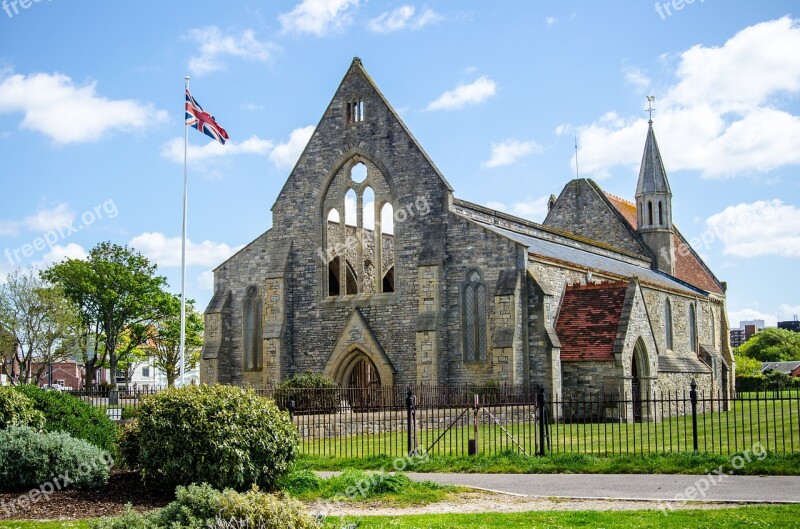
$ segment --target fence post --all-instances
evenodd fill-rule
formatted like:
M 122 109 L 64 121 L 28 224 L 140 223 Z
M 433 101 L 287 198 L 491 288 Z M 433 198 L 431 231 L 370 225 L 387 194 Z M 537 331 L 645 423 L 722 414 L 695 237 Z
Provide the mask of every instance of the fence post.
M 479 442 L 478 438 L 479 434 L 479 416 L 480 408 L 479 395 L 476 393 L 474 396 L 474 453 L 471 455 L 478 455 L 479 446 Z
M 690 385 L 690 397 L 692 413 L 693 446 L 695 452 L 699 451 L 698 435 L 697 420 L 697 403 L 698 401 L 696 387 L 697 389 L 697 383 L 693 378 Z
M 538 420 L 539 432 L 538 439 L 539 437 L 539 446 L 537 452 L 538 455 L 543 456 L 545 455 L 545 429 L 546 425 L 545 418 L 545 401 L 544 388 L 539 386 L 537 393 L 537 405 L 539 412 Z
M 413 408 L 412 391 L 410 386 L 409 386 L 406 399 L 407 413 L 407 452 L 410 457 L 413 453 L 412 436 L 413 421 L 412 420 Z

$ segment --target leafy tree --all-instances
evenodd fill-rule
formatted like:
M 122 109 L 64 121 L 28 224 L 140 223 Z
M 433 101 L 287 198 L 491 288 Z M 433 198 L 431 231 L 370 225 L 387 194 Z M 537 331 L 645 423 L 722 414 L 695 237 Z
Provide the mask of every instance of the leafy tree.
M 165 374 L 169 386 L 173 386 L 180 373 L 180 296 L 165 293 L 160 302 L 163 317 L 152 325 L 150 338 L 147 345 L 148 356 L 153 359 L 153 366 Z M 194 368 L 198 365 L 203 341 L 203 320 L 201 315 L 196 311 L 192 300 L 187 300 L 186 307 L 185 369 L 189 370 Z
M 151 335 L 151 325 L 137 323 L 125 329 L 121 336 L 118 346 L 118 372 L 125 374 L 126 382 L 130 383 L 133 375 L 136 369 L 148 359 L 148 352 L 146 345 Z
M 133 249 L 108 242 L 103 242 L 94 247 L 86 260 L 69 259 L 54 265 L 43 273 L 44 277 L 62 286 L 67 297 L 79 308 L 84 326 L 96 337 L 102 337 L 103 354 L 107 356 L 111 382 L 116 383 L 117 368 L 120 360 L 119 353 L 126 350 L 118 350 L 121 337 L 129 327 L 154 321 L 160 317 L 158 300 L 167 281 L 163 276 L 156 275 L 157 267 L 141 254 Z M 93 377 L 87 377 L 87 385 Z M 91 359 L 98 358 L 90 354 Z
M 736 373 L 737 377 L 741 376 L 754 375 L 759 373 L 762 366 L 762 362 L 753 358 L 740 355 L 737 350 L 735 355 L 736 369 Z
M 796 333 L 785 329 L 769 328 L 755 334 L 746 342 L 739 347 L 738 351 L 741 356 L 752 358 L 764 362 L 776 362 L 800 360 L 800 333 Z
M 2 348 L 9 352 L 19 365 L 19 377 L 23 383 L 38 382 L 38 378 L 46 369 L 48 364 L 57 362 L 65 358 L 69 350 L 67 346 L 70 329 L 77 315 L 59 287 L 49 285 L 39 277 L 38 273 L 33 268 L 25 270 L 17 269 L 8 276 L 5 283 L 0 288 L 0 321 Z

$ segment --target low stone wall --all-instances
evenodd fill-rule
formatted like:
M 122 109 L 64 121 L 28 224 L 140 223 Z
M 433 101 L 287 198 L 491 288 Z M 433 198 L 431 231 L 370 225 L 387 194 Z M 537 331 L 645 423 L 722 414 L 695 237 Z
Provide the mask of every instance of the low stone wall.
M 347 410 L 335 413 L 310 415 L 296 415 L 293 420 L 303 440 L 307 441 L 365 435 L 373 435 L 407 431 L 407 410 L 399 409 L 388 411 L 362 412 Z M 458 428 L 474 427 L 474 410 L 470 408 L 464 413 L 465 408 L 416 409 L 414 427 L 417 432 L 430 431 L 441 431 L 449 427 Z M 535 423 L 537 419 L 536 407 L 532 404 L 518 405 L 486 406 L 479 411 L 478 425 L 481 426 Z

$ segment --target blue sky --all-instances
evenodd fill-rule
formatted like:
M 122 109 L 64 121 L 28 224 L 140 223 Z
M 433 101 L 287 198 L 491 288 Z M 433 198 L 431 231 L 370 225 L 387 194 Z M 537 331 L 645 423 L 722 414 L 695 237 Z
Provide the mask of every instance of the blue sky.
M 574 177 L 574 134 L 578 134 L 580 176 L 595 178 L 608 192 L 632 200 L 646 131 L 645 95 L 655 95 L 655 128 L 672 186 L 675 222 L 729 289 L 728 304 L 732 326 L 744 318 L 763 317 L 770 323 L 800 313 L 796 275 L 800 259 L 800 21 L 795 2 L 603 2 L 302 0 L 269 2 L 28 0 L 24 2 L 0 2 L 0 156 L 4 199 L 0 211 L 0 276 L 17 266 L 45 266 L 66 256 L 79 257 L 103 239 L 134 246 L 157 263 L 175 291 L 179 291 L 184 75 L 191 75 L 192 94 L 230 133 L 231 140 L 224 148 L 191 130 L 188 293 L 202 309 L 211 297 L 210 269 L 271 226 L 270 207 L 354 56 L 359 56 L 373 79 L 462 198 L 542 221 L 547 197 Z

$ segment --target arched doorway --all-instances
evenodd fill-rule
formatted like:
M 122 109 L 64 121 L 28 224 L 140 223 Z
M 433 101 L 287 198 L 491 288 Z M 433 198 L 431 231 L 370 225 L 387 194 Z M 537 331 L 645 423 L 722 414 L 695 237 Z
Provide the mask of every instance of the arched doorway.
M 641 421 L 642 404 L 641 401 L 641 384 L 638 371 L 636 355 L 634 355 L 632 359 L 631 374 L 631 399 L 633 411 L 633 418 L 636 423 Z
M 648 412 L 644 403 L 648 402 L 649 390 L 649 365 L 646 347 L 641 337 L 635 345 L 631 360 L 631 409 L 632 417 L 634 422 L 641 422 Z
M 369 357 L 359 350 L 359 354 L 355 355 L 342 372 L 342 379 L 339 381 L 342 386 L 353 388 L 367 388 L 371 386 L 380 386 L 381 382 L 380 375 L 376 367 Z

